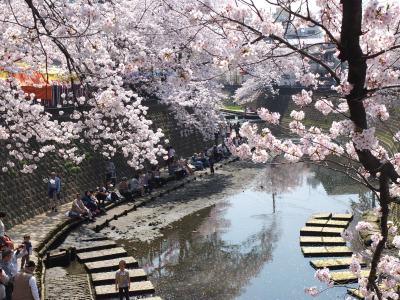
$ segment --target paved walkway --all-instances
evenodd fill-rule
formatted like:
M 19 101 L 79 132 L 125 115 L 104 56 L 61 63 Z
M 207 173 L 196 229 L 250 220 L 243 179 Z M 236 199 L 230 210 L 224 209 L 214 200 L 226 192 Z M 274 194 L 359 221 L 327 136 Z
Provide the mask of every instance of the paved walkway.
M 67 203 L 60 206 L 57 213 L 55 212 L 49 212 L 34 216 L 30 219 L 21 224 L 16 225 L 10 229 L 5 231 L 12 239 L 16 245 L 22 243 L 24 235 L 29 234 L 31 238 L 33 248 L 35 249 L 46 237 L 48 233 L 56 229 L 60 224 L 68 219 L 65 215 L 67 211 L 71 209 L 71 203 Z M 34 251 L 32 259 L 37 260 L 37 253 Z

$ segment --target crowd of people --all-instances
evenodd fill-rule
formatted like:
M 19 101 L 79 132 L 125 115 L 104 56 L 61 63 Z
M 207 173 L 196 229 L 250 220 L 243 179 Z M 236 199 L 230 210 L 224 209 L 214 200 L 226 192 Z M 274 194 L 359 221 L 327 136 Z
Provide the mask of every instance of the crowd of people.
M 167 178 L 161 175 L 160 166 L 154 166 L 146 170 L 141 170 L 130 178 L 124 176 L 117 185 L 116 167 L 112 161 L 107 161 L 104 186 L 82 193 L 77 193 L 67 214 L 68 217 L 87 219 L 91 221 L 95 220 L 96 216 L 102 213 L 106 204 L 110 202 L 117 202 L 123 199 L 131 201 L 150 192 L 166 183 Z M 34 261 L 30 260 L 32 253 L 32 246 L 29 235 L 25 235 L 19 246 L 14 246 L 14 242 L 6 233 L 2 219 L 7 217 L 6 213 L 0 211 L 0 300 L 22 300 L 31 299 L 36 300 L 40 299 L 35 277 L 33 274 L 36 266 Z M 195 153 L 190 159 L 177 158 L 175 149 L 171 146 L 167 147 L 168 155 L 165 165 L 169 177 L 180 179 L 190 175 L 199 170 L 210 168 L 210 172 L 214 174 L 214 164 L 229 156 L 230 152 L 224 143 L 218 145 L 218 136 L 216 136 L 216 145 L 199 153 Z M 62 179 L 53 171 L 46 180 L 48 189 L 49 209 L 53 212 L 57 212 L 57 205 L 61 198 Z M 126 287 L 121 279 L 124 272 L 123 262 L 121 262 L 121 269 L 116 278 L 117 287 L 121 295 L 125 293 Z M 219 133 L 224 139 L 235 127 L 227 126 Z
M 36 279 L 33 275 L 36 267 L 35 261 L 30 260 L 32 253 L 32 245 L 29 235 L 25 235 L 19 245 L 15 247 L 14 242 L 6 233 L 3 221 L 8 215 L 4 212 L 0 212 L 0 293 L 0 300 L 26 300 L 30 299 L 35 300 L 40 300 Z M 19 257 L 21 259 L 19 265 L 18 261 Z
M 95 220 L 96 216 L 103 212 L 105 204 L 118 201 L 124 199 L 127 201 L 134 201 L 135 198 L 149 194 L 156 188 L 161 187 L 168 178 L 161 176 L 161 171 L 159 166 L 153 166 L 150 168 L 139 171 L 131 177 L 122 177 L 120 182 L 116 185 L 116 169 L 114 164 L 109 160 L 106 164 L 106 182 L 103 187 L 99 187 L 92 191 L 85 191 L 83 195 L 77 194 L 70 210 L 68 216 L 74 218 L 86 218 L 91 221 Z M 228 148 L 223 144 L 214 146 L 199 153 L 195 153 L 190 159 L 177 158 L 175 149 L 171 146 L 167 147 L 168 158 L 165 163 L 166 170 L 169 176 L 175 179 L 181 179 L 187 176 L 192 175 L 194 171 L 210 168 L 210 172 L 214 174 L 214 164 L 230 155 Z M 61 182 L 60 178 L 57 182 Z

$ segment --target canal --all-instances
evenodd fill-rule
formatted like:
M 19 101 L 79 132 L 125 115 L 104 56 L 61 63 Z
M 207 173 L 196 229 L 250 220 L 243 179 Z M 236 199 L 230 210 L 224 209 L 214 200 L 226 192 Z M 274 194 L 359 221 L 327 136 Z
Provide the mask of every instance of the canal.
M 118 241 L 138 260 L 140 265 L 150 274 L 149 279 L 155 286 L 158 295 L 167 300 L 209 300 L 294 299 L 311 299 L 303 293 L 306 286 L 324 287 L 314 277 L 314 271 L 309 264 L 309 259 L 303 257 L 299 244 L 299 231 L 312 214 L 318 212 L 352 212 L 356 214 L 370 206 L 368 194 L 364 189 L 338 173 L 319 167 L 296 164 L 288 165 L 269 166 L 260 169 L 257 175 L 243 186 L 236 194 L 228 196 L 214 205 L 191 214 L 162 230 L 162 236 L 147 242 L 142 242 L 125 239 Z M 345 299 L 346 288 L 334 288 L 321 295 L 320 299 Z M 350 247 L 358 248 L 357 240 Z

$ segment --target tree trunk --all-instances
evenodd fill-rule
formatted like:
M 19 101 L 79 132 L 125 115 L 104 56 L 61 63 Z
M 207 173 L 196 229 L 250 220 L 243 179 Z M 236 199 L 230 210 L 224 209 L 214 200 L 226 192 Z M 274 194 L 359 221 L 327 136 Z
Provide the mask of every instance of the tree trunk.
M 343 15 L 342 19 L 340 53 L 339 57 L 342 62 L 348 61 L 348 82 L 353 85 L 353 88 L 346 98 L 350 113 L 350 117 L 359 132 L 368 128 L 366 113 L 363 103 L 366 95 L 365 83 L 366 79 L 367 63 L 360 46 L 360 41 L 362 18 L 362 0 L 342 0 Z M 374 176 L 379 172 L 379 185 L 380 195 L 379 200 L 382 211 L 382 216 L 380 224 L 381 233 L 383 238 L 378 244 L 373 257 L 370 274 L 368 278 L 368 290 L 375 290 L 379 299 L 383 298 L 376 284 L 376 275 L 377 267 L 388 236 L 387 219 L 388 219 L 390 198 L 389 191 L 389 186 L 390 180 L 395 182 L 399 176 L 390 162 L 382 162 L 378 159 L 368 150 L 362 150 L 356 149 L 359 160 L 366 170 Z

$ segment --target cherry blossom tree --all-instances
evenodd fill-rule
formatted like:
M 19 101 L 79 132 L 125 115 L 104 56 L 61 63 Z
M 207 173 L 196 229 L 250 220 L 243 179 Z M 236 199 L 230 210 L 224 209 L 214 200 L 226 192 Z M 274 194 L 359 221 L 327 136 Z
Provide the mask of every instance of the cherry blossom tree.
M 298 137 L 298 144 L 293 139 L 274 136 L 269 128 L 245 123 L 239 132 L 248 141 L 237 148 L 232 147 L 233 154 L 259 162 L 267 162 L 272 155 L 281 154 L 290 162 L 309 161 L 329 167 L 336 167 L 353 179 L 369 187 L 380 201 L 381 233 L 374 237 L 370 277 L 359 280 L 365 297 L 394 300 L 400 262 L 396 257 L 382 255 L 390 233 L 394 236 L 395 246 L 399 246 L 397 232 L 389 230 L 387 223 L 390 205 L 400 193 L 399 184 L 400 153 L 381 144 L 376 134 L 378 125 L 390 133 L 394 144 L 398 146 L 400 133 L 391 129 L 391 109 L 398 103 L 397 94 L 400 84 L 399 76 L 400 24 L 399 4 L 394 0 L 355 0 L 351 1 L 327 0 L 265 0 L 188 1 L 170 0 L 141 1 L 113 0 L 94 1 L 86 0 L 5 0 L 0 2 L 0 70 L 9 75 L 0 80 L 0 138 L 6 157 L 0 164 L 3 171 L 16 167 L 25 172 L 32 172 L 40 159 L 50 151 L 78 163 L 84 158 L 76 143 L 87 143 L 108 158 L 120 151 L 132 167 L 141 168 L 145 160 L 155 163 L 164 153 L 160 145 L 163 136 L 161 131 L 152 129 L 144 99 L 155 98 L 169 107 L 180 124 L 188 131 L 195 126 L 207 137 L 215 131 L 219 117 L 218 110 L 222 96 L 217 79 L 234 69 L 246 75 L 245 82 L 236 95 L 239 101 L 251 100 L 263 90 L 285 85 L 288 78 L 302 86 L 302 91 L 291 98 L 298 109 L 291 111 L 287 130 Z M 60 121 L 38 104 L 35 95 L 25 95 L 14 75 L 42 70 L 48 81 L 48 70 L 56 65 L 71 86 L 78 84 L 86 90 L 85 96 L 67 95 L 71 109 L 59 108 Z M 330 128 L 306 124 L 308 107 L 312 107 L 330 121 Z M 259 117 L 274 126 L 281 124 L 282 115 L 260 107 Z M 309 42 L 301 36 L 302 29 L 315 28 L 322 36 Z M 332 92 L 316 99 L 318 88 L 332 84 Z M 328 270 L 321 270 L 316 275 L 321 281 L 330 283 Z M 352 270 L 357 270 L 359 262 L 355 256 Z M 335 58 L 327 60 L 330 52 L 335 52 Z M 314 288 L 309 293 L 319 293 Z M 385 288 L 377 287 L 382 282 Z
M 119 152 L 125 156 L 129 165 L 135 168 L 142 168 L 145 161 L 155 164 L 159 156 L 165 155 L 162 145 L 163 135 L 160 129 L 154 128 L 147 116 L 148 110 L 145 101 L 151 98 L 167 105 L 186 133 L 196 128 L 207 137 L 211 137 L 217 126 L 219 101 L 222 97 L 216 83 L 211 81 L 196 82 L 197 74 L 192 70 L 206 69 L 199 59 L 190 59 L 191 51 L 185 51 L 187 35 L 183 30 L 177 33 L 179 18 L 168 18 L 164 7 L 160 2 L 119 0 L 115 1 L 62 0 L 58 1 L 40 0 L 8 0 L 0 2 L 0 59 L 0 71 L 3 75 L 0 79 L 0 141 L 5 154 L 0 162 L 0 167 L 4 173 L 11 169 L 19 169 L 23 172 L 32 172 L 37 166 L 37 162 L 51 152 L 80 164 L 85 155 L 80 150 L 79 144 L 87 144 L 108 159 Z M 61 95 L 68 107 L 59 107 L 53 114 L 44 109 L 36 95 L 24 93 L 20 82 L 16 79 L 21 73 L 28 77 L 40 70 L 45 80 L 40 85 L 34 84 L 37 89 L 51 84 L 49 73 L 55 67 L 63 83 L 72 87 L 78 85 L 85 90 L 84 96 L 77 94 L 73 88 L 69 95 Z M 215 76 L 209 71 L 208 76 Z
M 262 127 L 249 123 L 243 124 L 239 134 L 248 141 L 237 148 L 230 144 L 233 153 L 241 157 L 259 162 L 267 162 L 272 155 L 281 154 L 290 162 L 307 161 L 339 169 L 353 179 L 367 186 L 376 194 L 380 204 L 380 233 L 375 236 L 370 250 L 371 270 L 369 277 L 359 279 L 361 292 L 368 299 L 398 299 L 396 286 L 399 279 L 397 274 L 400 264 L 399 258 L 383 255 L 390 234 L 398 240 L 397 231 L 393 229 L 390 233 L 387 223 L 391 203 L 398 202 L 400 155 L 397 151 L 400 133 L 392 130 L 390 112 L 398 105 L 400 37 L 400 7 L 397 1 L 388 0 L 380 1 L 370 0 L 338 1 L 318 0 L 314 1 L 274 0 L 259 1 L 245 0 L 214 2 L 203 0 L 186 3 L 180 1 L 164 0 L 164 4 L 169 10 L 169 15 L 179 16 L 198 28 L 198 32 L 189 38 L 188 44 L 196 55 L 208 56 L 210 61 L 207 65 L 218 70 L 223 74 L 234 69 L 247 74 L 244 84 L 237 92 L 237 100 L 242 102 L 247 98 L 252 101 L 263 90 L 284 84 L 285 77 L 292 76 L 295 83 L 303 87 L 302 91 L 291 98 L 298 108 L 290 113 L 291 121 L 286 129 L 298 137 L 298 144 L 292 138 L 277 138 L 268 127 Z M 308 107 L 312 107 L 331 121 L 328 129 L 314 125 L 306 125 Z M 282 116 L 261 107 L 258 112 L 261 119 L 275 126 L 281 122 Z M 383 147 L 376 133 L 376 127 L 383 128 L 393 139 L 394 148 L 390 149 Z M 308 40 L 302 38 L 300 32 L 309 27 L 320 33 L 320 39 Z M 331 285 L 329 270 L 318 270 L 315 277 Z M 315 95 L 319 87 L 331 85 L 332 92 L 323 94 L 317 99 Z M 360 262 L 358 257 L 354 257 L 353 270 L 358 274 Z M 314 295 L 319 293 L 314 287 L 306 291 Z M 335 56 L 330 61 L 326 58 L 331 51 Z M 357 226 L 358 230 L 363 230 L 364 226 Z

